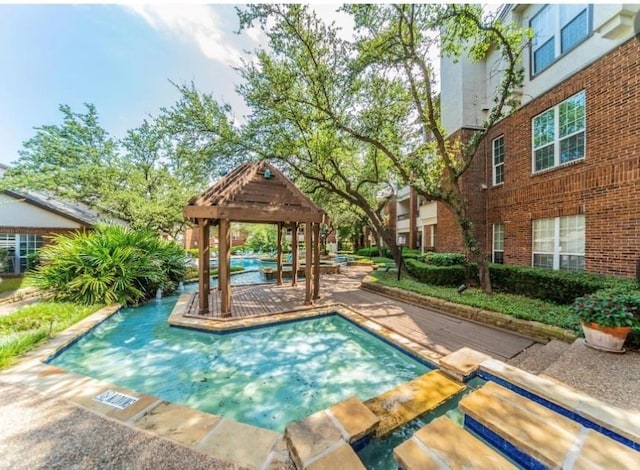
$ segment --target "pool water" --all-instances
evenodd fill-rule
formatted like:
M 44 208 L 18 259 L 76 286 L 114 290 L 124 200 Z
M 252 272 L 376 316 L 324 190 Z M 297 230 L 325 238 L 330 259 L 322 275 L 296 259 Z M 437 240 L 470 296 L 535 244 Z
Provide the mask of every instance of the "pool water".
M 66 370 L 100 379 L 173 402 L 257 426 L 282 431 L 289 422 L 300 419 L 354 395 L 364 401 L 429 371 L 429 367 L 341 317 L 334 315 L 223 334 L 210 333 L 172 327 L 167 324 L 167 318 L 176 301 L 176 296 L 150 302 L 137 308 L 126 308 L 101 324 L 49 362 Z
M 358 456 L 365 465 L 368 470 L 396 470 L 398 466 L 393 457 L 393 449 L 405 441 L 411 438 L 415 432 L 436 418 L 445 415 L 453 421 L 462 426 L 463 416 L 462 412 L 458 407 L 459 401 L 465 396 L 486 383 L 486 381 L 480 378 L 474 378 L 465 383 L 466 389 L 453 397 L 437 408 L 416 418 L 388 435 L 382 439 L 374 439 L 366 446 L 358 451 Z

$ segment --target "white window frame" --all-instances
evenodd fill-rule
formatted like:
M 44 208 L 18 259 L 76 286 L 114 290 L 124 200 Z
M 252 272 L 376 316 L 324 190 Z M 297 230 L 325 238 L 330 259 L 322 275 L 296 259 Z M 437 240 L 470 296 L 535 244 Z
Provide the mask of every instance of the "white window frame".
M 535 268 L 535 255 L 552 255 L 553 257 L 552 269 L 557 270 L 561 269 L 560 262 L 560 257 L 564 255 L 571 256 L 580 256 L 585 257 L 585 251 L 584 246 L 586 243 L 586 220 L 584 214 L 575 214 L 577 215 L 549 218 L 537 219 L 532 222 L 532 245 L 531 266 Z M 572 252 L 567 252 L 563 251 L 561 243 L 561 219 L 573 218 L 576 217 L 582 217 L 583 235 L 583 249 L 582 253 Z M 546 220 L 553 220 L 553 228 L 554 232 L 553 237 L 553 252 L 539 251 L 535 251 L 535 245 L 536 241 L 535 236 L 535 226 L 537 221 L 544 221 Z
M 502 135 L 492 140 L 492 169 L 493 167 L 492 176 L 492 182 L 493 186 L 496 186 L 504 184 L 504 180 L 505 172 L 504 173 L 505 150 L 504 135 Z M 502 159 L 501 163 L 496 164 L 496 143 L 501 140 L 502 142 L 501 146 L 502 150 Z M 497 182 L 497 171 L 498 167 L 502 167 L 502 181 Z
M 573 164 L 586 158 L 587 138 L 587 120 L 586 111 L 587 103 L 585 89 L 567 98 L 553 107 L 547 109 L 531 118 L 531 162 L 532 174 L 542 173 L 563 166 Z M 577 97 L 584 94 L 584 124 L 582 129 L 567 135 L 560 137 L 560 108 L 564 103 Z M 535 145 L 535 119 L 552 110 L 554 114 L 554 138 L 551 144 L 546 144 L 538 148 Z M 561 163 L 560 158 L 561 158 L 560 141 L 577 135 L 584 132 L 584 151 L 583 156 L 570 161 Z M 554 155 L 554 162 L 552 166 L 540 169 L 536 169 L 536 158 L 535 151 L 546 146 L 553 145 Z
M 5 243 L 0 243 L 1 247 L 8 250 L 13 251 L 13 255 L 9 257 L 7 261 L 14 269 L 8 270 L 8 266 L 4 267 L 6 274 L 24 274 L 27 270 L 22 268 L 23 260 L 28 267 L 28 259 L 31 254 L 38 251 L 43 245 L 43 236 L 40 234 L 25 234 L 0 232 L 0 238 Z M 8 238 L 11 235 L 13 243 L 10 246 Z M 26 245 L 24 255 L 21 250 L 23 244 Z
M 502 252 L 502 263 L 504 263 L 504 243 L 505 229 L 504 224 L 493 224 L 492 229 L 492 262 L 495 263 L 495 252 Z M 500 230 L 496 230 L 497 227 L 501 227 L 502 239 L 502 250 L 496 249 L 496 233 L 500 233 Z
M 550 9 L 550 15 L 553 21 L 552 30 L 552 35 L 543 43 L 535 47 L 535 39 L 532 41 L 530 51 L 530 73 L 531 77 L 536 76 L 547 69 L 552 65 L 561 57 L 568 53 L 589 37 L 593 33 L 592 18 L 592 8 L 590 4 L 573 4 L 573 6 L 584 5 L 582 9 L 567 20 L 565 24 L 561 24 L 560 4 L 547 4 L 536 12 L 529 22 L 529 27 L 533 29 L 533 24 L 535 20 L 539 15 L 543 14 L 546 9 Z M 586 35 L 566 50 L 562 52 L 562 30 L 586 10 Z M 539 70 L 535 70 L 535 52 L 551 39 L 554 41 L 554 56 L 552 60 Z

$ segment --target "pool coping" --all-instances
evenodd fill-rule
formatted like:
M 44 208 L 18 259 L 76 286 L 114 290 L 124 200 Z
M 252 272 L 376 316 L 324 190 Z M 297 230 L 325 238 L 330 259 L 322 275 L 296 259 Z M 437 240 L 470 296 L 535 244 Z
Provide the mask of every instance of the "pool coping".
M 24 355 L 19 363 L 0 372 L 0 380 L 34 390 L 49 398 L 65 400 L 106 418 L 208 454 L 227 462 L 252 468 L 284 468 L 290 460 L 283 433 L 239 422 L 167 401 L 160 398 L 90 377 L 68 372 L 46 362 L 72 345 L 107 319 L 120 311 L 121 305 L 112 305 L 101 309 L 56 335 L 44 344 Z M 175 318 L 180 300 L 189 297 L 185 295 L 179 298 L 169 318 L 171 326 L 222 333 L 336 314 L 412 357 L 435 369 L 441 355 L 373 321 L 342 304 L 335 304 L 241 319 L 234 321 L 215 319 L 188 319 L 181 321 Z M 96 401 L 92 398 L 110 390 L 136 398 L 136 402 L 123 410 Z M 156 415 L 161 411 L 174 426 L 163 426 L 157 424 L 163 417 Z M 188 423 L 176 424 L 176 417 L 189 416 Z
M 103 308 L 58 334 L 46 343 L 30 352 L 16 365 L 0 372 L 0 380 L 33 389 L 47 397 L 66 400 L 106 418 L 211 455 L 225 461 L 255 468 L 280 468 L 290 461 L 283 433 L 242 423 L 166 401 L 154 396 L 117 386 L 101 380 L 68 372 L 45 362 L 75 342 L 105 320 L 118 312 L 122 306 L 115 305 Z M 534 375 L 466 347 L 444 356 L 388 328 L 343 304 L 334 304 L 279 313 L 229 320 L 180 317 L 180 297 L 169 317 L 169 323 L 174 326 L 222 333 L 336 314 L 411 356 L 464 382 L 478 375 L 488 380 L 512 385 L 514 391 L 525 390 L 535 402 L 547 402 L 573 413 L 579 421 L 594 422 L 593 428 L 611 438 L 611 432 L 631 441 L 637 451 L 640 447 L 640 414 L 614 407 L 552 379 Z M 107 390 L 113 390 L 139 399 L 132 406 L 122 410 L 94 401 L 94 397 Z M 174 427 L 158 425 L 164 417 L 168 419 L 173 418 Z M 189 425 L 175 417 L 190 416 Z M 238 439 L 238 433 L 249 437 Z M 265 442 L 263 446 L 256 446 L 256 442 Z

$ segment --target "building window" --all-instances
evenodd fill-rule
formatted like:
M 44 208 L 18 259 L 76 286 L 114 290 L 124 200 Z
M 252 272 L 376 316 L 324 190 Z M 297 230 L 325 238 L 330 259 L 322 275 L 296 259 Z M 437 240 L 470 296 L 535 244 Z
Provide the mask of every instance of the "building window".
M 42 236 L 35 234 L 22 234 L 0 233 L 0 272 L 15 274 L 24 273 L 29 267 L 29 263 L 33 254 L 42 246 Z
M 534 37 L 532 41 L 532 76 L 548 67 L 557 58 L 568 52 L 589 36 L 591 31 L 590 16 L 590 7 L 585 4 L 550 4 L 541 9 L 531 20 L 530 25 L 534 33 Z
M 573 270 L 579 271 L 584 270 L 585 230 L 585 215 L 569 216 L 534 220 L 533 225 L 533 266 L 552 269 Z
M 580 159 L 585 157 L 586 100 L 584 90 L 554 107 L 536 116 L 532 120 L 533 160 L 533 173 L 538 172 Z
M 492 262 L 502 264 L 504 263 L 504 225 L 500 224 L 493 224 L 493 243 L 492 258 Z
M 504 183 L 504 135 L 492 141 L 493 174 L 493 185 L 496 185 Z

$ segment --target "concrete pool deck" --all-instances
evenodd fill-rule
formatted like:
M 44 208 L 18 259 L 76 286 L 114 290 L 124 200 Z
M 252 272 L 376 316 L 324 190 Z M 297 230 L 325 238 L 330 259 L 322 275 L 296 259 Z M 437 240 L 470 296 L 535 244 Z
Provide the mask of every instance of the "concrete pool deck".
M 40 361 L 110 312 L 106 311 L 75 325 L 40 348 L 15 367 L 0 373 L 0 416 L 7 418 L 0 427 L 0 442 L 7 451 L 0 454 L 0 467 L 25 468 L 61 467 L 92 468 L 99 466 L 138 468 L 291 468 L 282 434 L 223 419 L 92 379 L 67 373 L 54 367 L 44 365 Z M 445 319 L 426 322 L 426 326 L 414 321 L 412 316 L 427 315 L 429 319 L 434 318 L 432 312 L 368 292 L 359 291 L 359 280 L 364 274 L 357 269 L 342 275 L 339 279 L 330 279 L 323 302 L 347 305 L 366 315 L 364 322 L 374 320 L 398 340 L 400 331 L 432 360 L 465 346 L 463 334 L 467 334 L 476 342 L 487 341 L 481 346 L 490 351 L 496 349 L 494 342 L 505 342 L 509 348 L 499 347 L 503 355 L 491 355 L 504 361 L 521 351 L 519 341 L 532 342 L 512 334 L 497 330 L 495 336 L 474 335 L 480 325 L 444 315 Z M 91 400 L 96 394 L 105 389 L 112 389 L 140 398 L 132 408 L 120 411 Z M 632 396 L 640 396 L 637 375 L 629 376 L 618 370 L 617 380 L 627 380 L 626 392 Z M 225 436 L 236 436 L 232 441 L 220 439 Z M 432 331 L 426 328 L 431 324 L 436 325 Z

